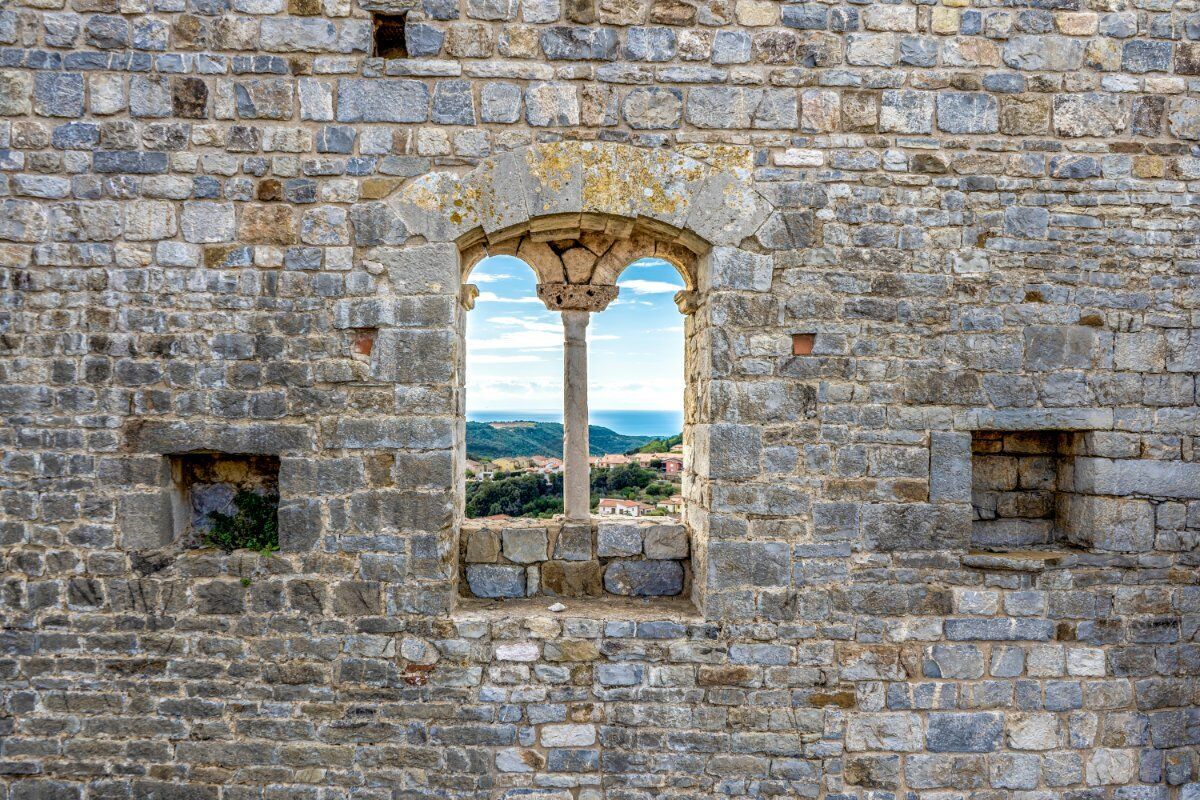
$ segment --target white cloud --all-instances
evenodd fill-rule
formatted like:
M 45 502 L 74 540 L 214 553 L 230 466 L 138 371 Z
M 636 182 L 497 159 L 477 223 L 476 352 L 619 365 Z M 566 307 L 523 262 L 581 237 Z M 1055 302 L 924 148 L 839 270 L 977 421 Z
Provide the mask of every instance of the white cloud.
M 517 351 L 562 349 L 562 334 L 540 331 L 521 330 L 507 332 L 486 338 L 471 340 L 468 344 L 468 358 L 470 358 L 470 352 L 476 350 L 506 350 Z
M 478 272 L 480 273 L 470 275 L 469 282 L 477 284 L 482 283 L 492 283 L 512 279 L 514 276 L 510 274 L 498 273 Z
M 489 291 L 481 291 L 476 298 L 476 303 L 503 303 L 526 304 L 542 304 L 541 300 L 534 296 L 504 297 Z
M 550 321 L 531 316 L 496 316 L 490 317 L 485 321 L 491 324 L 501 326 L 511 326 L 526 330 L 557 332 L 561 334 L 562 328 L 561 322 L 557 320 Z
M 684 288 L 681 284 L 675 284 L 664 281 L 637 279 L 632 279 L 619 282 L 620 289 L 628 289 L 637 295 L 652 294 L 675 293 Z

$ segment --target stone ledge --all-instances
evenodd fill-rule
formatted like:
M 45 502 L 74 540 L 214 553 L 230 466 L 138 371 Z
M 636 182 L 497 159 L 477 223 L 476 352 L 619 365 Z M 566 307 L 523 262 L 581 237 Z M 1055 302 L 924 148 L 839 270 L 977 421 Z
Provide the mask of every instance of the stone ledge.
M 1080 567 L 1104 567 L 1135 568 L 1139 566 L 1138 556 L 1116 553 L 1096 553 L 1058 548 L 1042 550 L 984 551 L 973 551 L 963 556 L 962 561 L 963 566 L 976 569 L 1033 572 Z
M 686 595 L 690 586 L 690 535 L 686 525 L 673 518 L 614 518 L 594 515 L 589 523 L 570 523 L 559 517 L 544 520 L 519 518 L 463 520 L 459 539 L 460 589 L 463 596 L 500 600 L 527 597 L 599 597 L 607 594 L 634 597 L 673 597 Z
M 457 605 L 452 614 L 455 622 L 470 621 L 526 620 L 536 616 L 560 619 L 592 619 L 604 621 L 669 621 L 685 623 L 701 623 L 705 621 L 703 615 L 687 597 L 634 598 L 606 595 L 601 597 L 559 598 L 544 596 L 498 600 L 489 600 L 472 597 L 459 597 Z M 549 606 L 557 602 L 568 607 L 562 612 L 549 611 Z

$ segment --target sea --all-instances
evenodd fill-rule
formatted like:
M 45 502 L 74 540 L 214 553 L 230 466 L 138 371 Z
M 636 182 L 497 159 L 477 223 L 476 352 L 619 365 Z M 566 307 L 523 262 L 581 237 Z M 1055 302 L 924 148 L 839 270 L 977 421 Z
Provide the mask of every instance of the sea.
M 607 428 L 624 435 L 666 437 L 680 433 L 683 425 L 683 411 L 621 410 L 590 410 L 589 424 Z M 499 422 L 521 420 L 540 422 L 562 422 L 562 412 L 498 411 L 467 411 L 467 420 L 482 422 Z

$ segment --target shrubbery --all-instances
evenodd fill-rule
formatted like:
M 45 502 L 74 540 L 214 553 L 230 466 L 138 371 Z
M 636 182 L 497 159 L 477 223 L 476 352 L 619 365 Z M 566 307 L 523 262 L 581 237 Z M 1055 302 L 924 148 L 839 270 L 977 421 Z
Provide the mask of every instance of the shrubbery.
M 277 515 L 279 500 L 278 494 L 262 494 L 247 490 L 241 490 L 232 498 L 237 513 L 228 514 L 212 511 L 207 516 L 212 523 L 211 527 L 201 535 L 204 546 L 216 547 L 228 552 L 240 549 L 248 549 L 266 553 L 278 550 L 279 545 Z

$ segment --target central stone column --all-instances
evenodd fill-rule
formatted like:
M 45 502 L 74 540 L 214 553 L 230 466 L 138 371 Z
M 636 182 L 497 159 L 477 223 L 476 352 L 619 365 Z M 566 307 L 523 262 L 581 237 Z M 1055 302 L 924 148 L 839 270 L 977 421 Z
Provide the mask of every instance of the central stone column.
M 564 443 L 563 450 L 564 472 L 564 510 L 566 519 L 572 522 L 587 521 L 590 517 L 590 473 L 588 431 L 588 385 L 586 332 L 592 312 L 603 310 L 617 295 L 617 286 L 544 283 L 537 286 L 538 295 L 550 310 L 561 311 L 564 329 Z
M 564 469 L 564 503 L 566 519 L 570 521 L 586 521 L 590 515 L 590 488 L 588 386 L 586 330 L 590 320 L 590 311 L 564 309 L 561 313 L 564 329 L 564 442 L 563 447 Z

